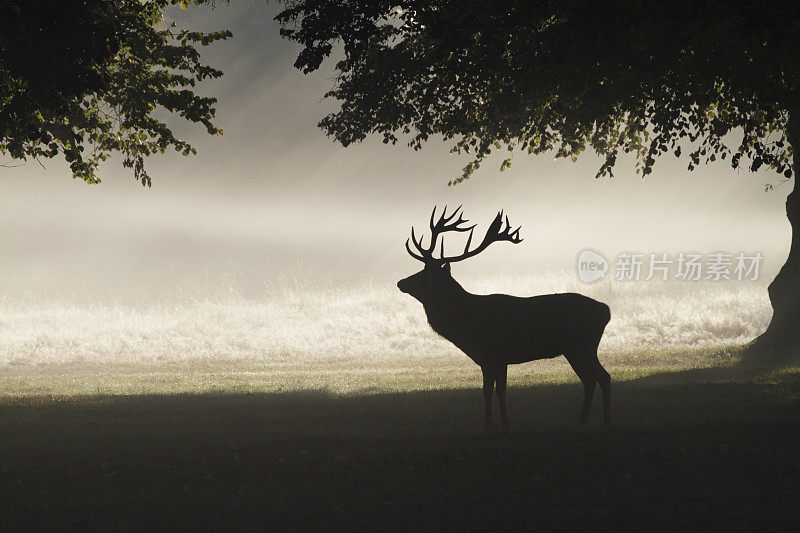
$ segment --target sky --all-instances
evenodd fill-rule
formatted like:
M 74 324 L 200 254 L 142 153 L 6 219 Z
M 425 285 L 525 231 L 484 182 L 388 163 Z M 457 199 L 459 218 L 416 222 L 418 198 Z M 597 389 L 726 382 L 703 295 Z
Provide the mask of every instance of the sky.
M 467 217 L 484 229 L 497 211 L 503 208 L 514 225 L 522 225 L 522 244 L 501 243 L 453 269 L 456 278 L 496 272 L 529 273 L 573 269 L 578 252 L 589 247 L 611 258 L 621 251 L 662 252 L 700 251 L 763 252 L 767 272 L 776 270 L 786 258 L 790 234 L 783 207 L 789 184 L 765 194 L 764 185 L 780 181 L 770 172 L 733 171 L 724 161 L 688 173 L 685 161 L 666 156 L 645 180 L 635 174 L 630 160 L 619 162 L 613 179 L 594 179 L 600 160 L 588 153 L 576 163 L 515 153 L 511 170 L 499 173 L 500 160 L 488 160 L 470 181 L 451 188 L 447 184 L 469 160 L 449 154 L 449 145 L 437 140 L 416 152 L 403 145 L 385 146 L 376 137 L 345 149 L 326 138 L 316 123 L 337 104 L 321 98 L 332 83 L 330 66 L 307 76 L 292 68 L 298 47 L 280 38 L 273 4 L 244 0 L 230 4 L 171 12 L 180 25 L 203 30 L 231 29 L 235 37 L 202 50 L 206 62 L 223 70 L 225 75 L 200 87 L 201 93 L 218 96 L 217 123 L 226 134 L 211 138 L 200 129 L 172 120 L 175 131 L 198 147 L 199 155 L 187 158 L 172 154 L 153 157 L 146 163 L 154 186 L 144 190 L 116 158 L 102 168 L 103 183 L 93 186 L 72 179 L 63 161 L 53 160 L 0 169 L 0 286 L 6 299 L 30 293 L 62 291 L 64 297 L 133 294 L 145 299 L 179 287 L 191 292 L 229 283 L 257 298 L 265 288 L 290 284 L 357 284 L 367 279 L 385 282 L 414 272 L 421 265 L 407 255 L 403 246 L 412 224 L 424 230 L 433 205 L 463 205 Z M 447 240 L 448 249 L 455 250 L 461 241 L 456 237 Z

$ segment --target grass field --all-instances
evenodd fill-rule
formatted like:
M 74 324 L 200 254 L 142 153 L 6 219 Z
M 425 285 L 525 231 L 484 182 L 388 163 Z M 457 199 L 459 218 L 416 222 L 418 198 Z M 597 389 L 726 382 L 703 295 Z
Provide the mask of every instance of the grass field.
M 359 368 L 383 369 L 400 365 L 432 370 L 463 364 L 464 355 L 430 330 L 420 304 L 394 287 L 399 275 L 380 281 L 370 281 L 351 287 L 319 287 L 287 281 L 265 288 L 263 294 L 241 294 L 234 284 L 182 290 L 178 288 L 124 303 L 113 294 L 103 298 L 86 296 L 81 292 L 61 294 L 51 291 L 0 300 L 0 363 L 8 372 L 25 373 L 58 367 L 127 366 L 156 369 L 173 366 L 212 367 L 235 365 L 266 370 L 325 368 L 340 374 Z M 707 365 L 702 359 L 686 360 L 684 355 L 708 348 L 746 343 L 767 328 L 771 314 L 765 282 L 606 282 L 584 285 L 571 273 L 555 272 L 532 276 L 498 275 L 463 279 L 464 287 L 476 293 L 499 292 L 522 295 L 576 291 L 610 304 L 612 317 L 599 348 L 617 366 L 668 365 L 684 368 Z
M 7 530 L 280 529 L 477 529 L 507 527 L 562 529 L 789 529 L 799 519 L 800 368 L 768 369 L 736 366 L 647 374 L 614 382 L 615 427 L 600 427 L 599 401 L 588 429 L 576 426 L 582 387 L 559 374 L 541 376 L 538 384 L 513 384 L 509 393 L 512 431 L 488 434 L 481 429 L 481 397 L 477 387 L 339 394 L 317 389 L 260 393 L 257 378 L 250 392 L 46 395 L 28 394 L 4 397 L 0 402 L 0 529 Z M 225 390 L 231 377 L 221 376 L 215 386 Z M 215 377 L 207 375 L 202 382 L 212 386 Z M 192 390 L 187 381 L 175 390 Z
M 262 301 L 231 295 L 209 299 L 164 300 L 138 305 L 40 300 L 6 302 L 0 320 L 3 328 L 0 383 L 0 531 L 106 530 L 443 529 L 531 528 L 561 529 L 789 529 L 800 519 L 800 366 L 769 367 L 742 363 L 736 345 L 757 334 L 770 318 L 764 287 L 720 284 L 669 285 L 604 285 L 582 289 L 612 306 L 612 319 L 600 358 L 613 376 L 614 427 L 602 427 L 598 392 L 589 428 L 576 425 L 583 389 L 563 360 L 542 361 L 511 367 L 509 398 L 510 432 L 484 432 L 478 367 L 429 332 L 420 308 L 388 288 L 372 285 L 349 291 L 302 288 L 273 292 Z M 571 290 L 568 279 L 554 275 L 527 282 L 513 278 L 473 280 L 471 288 L 526 293 Z

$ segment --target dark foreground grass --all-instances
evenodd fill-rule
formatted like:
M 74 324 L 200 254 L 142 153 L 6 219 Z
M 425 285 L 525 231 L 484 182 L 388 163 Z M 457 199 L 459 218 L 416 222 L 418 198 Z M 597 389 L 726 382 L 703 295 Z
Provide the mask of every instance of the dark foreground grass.
M 800 518 L 800 376 L 794 371 L 768 372 L 751 369 L 726 368 L 651 376 L 614 384 L 615 427 L 576 427 L 582 389 L 576 382 L 510 389 L 511 433 L 486 434 L 482 429 L 482 398 L 478 389 L 339 396 L 318 392 L 130 396 L 28 397 L 0 399 L 0 530 L 185 530 L 377 529 L 474 530 L 493 528 L 600 529 L 790 529 Z M 601 417 L 597 401 L 593 424 Z

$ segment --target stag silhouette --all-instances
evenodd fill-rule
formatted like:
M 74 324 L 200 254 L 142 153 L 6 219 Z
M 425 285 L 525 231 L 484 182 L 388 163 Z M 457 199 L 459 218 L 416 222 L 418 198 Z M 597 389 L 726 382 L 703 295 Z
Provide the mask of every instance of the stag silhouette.
M 451 275 L 450 264 L 479 254 L 494 242 L 505 241 L 520 244 L 519 227 L 512 231 L 507 215 L 504 222 L 502 211 L 497 214 L 481 243 L 475 249 L 470 249 L 475 225 L 467 225 L 460 207 L 448 216 L 446 206 L 437 221 L 435 206 L 430 219 L 430 242 L 427 248 L 423 246 L 423 236 L 417 239 L 412 225 L 411 238 L 405 242 L 408 253 L 425 265 L 421 271 L 398 282 L 397 287 L 422 303 L 430 325 L 435 332 L 451 342 L 480 366 L 483 374 L 483 391 L 485 402 L 485 425 L 488 430 L 492 424 L 492 396 L 496 383 L 502 426 L 508 427 L 505 397 L 508 365 L 564 355 L 583 384 L 585 393 L 580 420 L 585 425 L 596 384 L 600 385 L 603 395 L 604 421 L 610 424 L 610 376 L 597 359 L 597 349 L 605 328 L 610 319 L 610 308 L 605 304 L 576 293 L 551 294 L 529 297 L 517 297 L 503 294 L 477 295 L 467 292 Z M 445 257 L 443 234 L 447 232 L 469 232 L 463 254 Z M 441 243 L 439 258 L 434 256 L 438 239 Z

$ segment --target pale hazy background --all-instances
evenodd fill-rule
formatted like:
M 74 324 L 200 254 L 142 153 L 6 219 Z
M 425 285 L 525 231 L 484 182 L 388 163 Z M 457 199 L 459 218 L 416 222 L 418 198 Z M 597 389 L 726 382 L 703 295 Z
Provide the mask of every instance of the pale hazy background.
M 108 342 L 104 353 L 117 353 L 141 341 L 140 352 L 155 353 L 143 339 L 152 339 L 154 324 L 177 323 L 182 318 L 167 314 L 104 316 L 115 306 L 157 303 L 219 301 L 229 296 L 270 306 L 271 324 L 256 312 L 246 324 L 234 316 L 235 332 L 222 319 L 213 335 L 248 335 L 258 327 L 259 340 L 242 348 L 223 343 L 217 351 L 222 354 L 242 349 L 253 357 L 280 348 L 284 353 L 336 335 L 347 337 L 336 349 L 352 348 L 367 328 L 392 326 L 372 349 L 379 351 L 411 342 L 402 329 L 426 332 L 422 310 L 397 293 L 393 282 L 419 268 L 402 247 L 412 223 L 424 229 L 433 204 L 464 205 L 468 217 L 484 226 L 503 207 L 526 240 L 521 245 L 497 244 L 480 257 L 454 267 L 454 275 L 470 290 L 521 292 L 573 288 L 615 300 L 615 283 L 582 288 L 573 271 L 577 253 L 588 246 L 612 258 L 620 251 L 661 252 L 759 251 L 765 255 L 764 272 L 773 274 L 786 258 L 790 234 L 783 208 L 788 185 L 764 194 L 764 184 L 779 181 L 773 173 L 734 172 L 725 162 L 688 173 L 685 160 L 661 159 L 647 180 L 634 175 L 632 163 L 620 162 L 614 179 L 593 179 L 600 162 L 589 155 L 576 164 L 515 154 L 512 169 L 499 174 L 499 160 L 487 162 L 472 180 L 452 188 L 446 185 L 468 160 L 449 155 L 449 145 L 434 142 L 418 153 L 404 146 L 388 147 L 375 138 L 345 150 L 324 137 L 315 124 L 336 105 L 320 99 L 332 83 L 330 70 L 305 76 L 292 68 L 297 49 L 279 38 L 272 5 L 241 0 L 231 5 L 174 12 L 189 27 L 233 30 L 234 38 L 205 50 L 207 62 L 224 70 L 225 76 L 202 89 L 219 97 L 218 122 L 226 135 L 213 138 L 176 120 L 176 130 L 197 145 L 200 155 L 186 159 L 173 154 L 148 160 L 153 189 L 143 189 L 116 160 L 103 168 L 103 183 L 94 187 L 71 179 L 62 161 L 31 162 L 19 168 L 0 168 L 0 296 L 5 304 L 6 360 L 26 360 L 48 343 L 55 354 L 79 345 L 85 353 L 96 353 L 91 340 L 102 337 L 109 320 L 126 332 Z M 612 328 L 609 335 L 643 344 L 675 341 L 674 331 L 683 331 L 680 344 L 745 341 L 764 327 L 770 316 L 765 287 L 732 282 L 724 286 L 740 296 L 725 301 L 723 286 L 693 293 L 703 304 L 691 303 L 692 287 L 686 285 L 674 292 L 646 288 L 624 288 L 626 301 L 612 306 L 616 317 L 636 318 L 636 306 L 648 303 L 648 323 L 624 334 Z M 62 310 L 102 304 L 89 315 L 29 315 L 25 309 L 45 309 L 53 300 Z M 376 319 L 348 329 L 325 320 L 342 319 L 342 308 Z M 291 291 L 306 291 L 305 314 L 293 316 Z M 396 322 L 400 301 L 400 297 L 412 325 Z M 299 334 L 310 321 L 318 325 L 312 340 Z M 186 330 L 179 335 L 202 337 L 203 331 Z M 370 296 L 348 301 L 348 292 Z M 202 311 L 191 320 L 205 321 Z
M 176 121 L 177 130 L 197 144 L 200 155 L 186 159 L 172 154 L 147 161 L 154 187 L 144 191 L 116 160 L 107 164 L 99 187 L 73 181 L 60 161 L 45 161 L 45 170 L 33 161 L 18 169 L 1 168 L 0 224 L 0 266 L 6 290 L 49 282 L 53 287 L 80 286 L 82 291 L 150 291 L 232 277 L 249 291 L 287 276 L 307 283 L 348 282 L 366 277 L 382 279 L 417 268 L 402 248 L 411 223 L 424 226 L 433 203 L 464 204 L 469 218 L 486 224 L 497 209 L 505 208 L 513 223 L 523 225 L 524 244 L 514 247 L 502 244 L 456 269 L 457 275 L 501 270 L 522 273 L 553 269 L 572 270 L 577 251 L 589 246 L 613 257 L 618 251 L 763 251 L 768 271 L 782 264 L 788 248 L 789 231 L 782 207 L 788 186 L 765 195 L 764 184 L 778 181 L 772 173 L 734 172 L 725 162 L 688 173 L 684 161 L 665 157 L 646 180 L 634 175 L 630 164 L 620 163 L 614 179 L 593 179 L 598 162 L 589 155 L 576 164 L 515 154 L 512 170 L 498 173 L 498 160 L 486 163 L 473 180 L 452 188 L 445 183 L 458 174 L 466 159 L 448 155 L 449 145 L 434 142 L 418 153 L 404 146 L 388 147 L 375 138 L 345 150 L 324 137 L 315 124 L 334 104 L 319 100 L 331 83 L 329 71 L 305 76 L 292 68 L 296 47 L 279 38 L 272 4 L 239 0 L 231 5 L 174 12 L 181 23 L 206 29 L 230 28 L 235 38 L 204 50 L 207 61 L 225 71 L 223 79 L 205 85 L 205 92 L 219 96 L 218 121 L 226 135 L 214 139 Z

